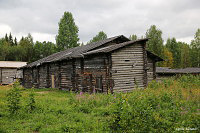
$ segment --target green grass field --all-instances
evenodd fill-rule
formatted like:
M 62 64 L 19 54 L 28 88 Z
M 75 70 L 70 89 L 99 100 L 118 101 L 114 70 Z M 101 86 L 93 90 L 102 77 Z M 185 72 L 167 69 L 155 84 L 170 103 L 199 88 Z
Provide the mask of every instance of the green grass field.
M 16 99 L 9 98 L 8 94 L 13 90 L 12 86 L 0 86 L 0 133 L 13 132 L 35 132 L 51 133 L 64 132 L 174 132 L 187 131 L 200 132 L 200 77 L 188 76 L 184 76 L 179 79 L 168 79 L 158 83 L 154 81 L 150 83 L 147 89 L 137 89 L 132 92 L 128 93 L 104 94 L 86 94 L 67 92 L 54 89 L 25 89 L 18 86 L 17 87 L 21 96 L 17 97 L 20 99 L 18 107 L 14 112 L 10 111 L 10 102 Z

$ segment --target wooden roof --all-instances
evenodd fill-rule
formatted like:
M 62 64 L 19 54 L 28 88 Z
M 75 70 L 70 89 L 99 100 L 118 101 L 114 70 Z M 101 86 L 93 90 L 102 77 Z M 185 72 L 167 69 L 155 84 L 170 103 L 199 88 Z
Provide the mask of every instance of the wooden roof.
M 185 68 L 177 69 L 172 69 L 168 67 L 156 67 L 156 73 L 160 74 L 158 73 L 163 74 L 167 73 L 170 74 L 195 74 L 200 73 L 200 68 L 194 67 Z
M 84 53 L 84 55 L 96 54 L 101 53 L 107 53 L 112 52 L 118 49 L 126 46 L 132 44 L 137 44 L 139 42 L 145 42 L 149 40 L 146 38 L 144 39 L 140 39 L 132 41 L 128 41 L 123 43 L 112 45 L 98 49 L 94 50 Z M 163 59 L 158 56 L 147 50 L 147 56 L 154 59 L 156 61 L 164 61 Z
M 12 61 L 0 61 L 0 68 L 18 68 L 26 65 L 28 63 L 26 62 Z
M 36 61 L 25 66 L 26 67 L 31 67 L 38 66 L 44 63 L 53 62 L 64 60 L 66 60 L 74 58 L 79 58 L 83 57 L 87 55 L 99 53 L 106 53 L 111 52 L 118 49 L 130 44 L 147 41 L 149 39 L 141 39 L 134 41 L 130 41 L 129 39 L 122 35 L 113 37 L 103 40 L 85 45 L 72 48 L 56 53 L 49 56 Z M 161 58 L 156 55 L 152 53 L 150 54 L 153 55 L 154 55 L 155 60 L 162 60 Z M 115 44 L 108 46 L 105 45 L 113 42 Z M 150 52 L 148 51 L 147 53 L 149 54 Z
M 117 36 L 103 40 L 96 42 L 81 46 L 80 46 L 73 48 L 67 49 L 63 51 L 56 53 L 53 54 L 49 56 L 36 61 L 31 63 L 24 67 L 29 67 L 38 66 L 44 63 L 53 62 L 66 59 L 70 59 L 74 58 L 83 57 L 83 53 L 87 52 L 94 49 L 111 42 L 115 41 L 117 43 L 121 43 L 127 41 L 129 41 L 129 39 L 122 35 L 118 36 Z

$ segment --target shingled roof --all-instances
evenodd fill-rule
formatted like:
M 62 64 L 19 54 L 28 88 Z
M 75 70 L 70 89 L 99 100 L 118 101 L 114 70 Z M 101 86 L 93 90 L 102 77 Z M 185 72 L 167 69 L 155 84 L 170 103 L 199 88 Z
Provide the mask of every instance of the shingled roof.
M 85 45 L 73 48 L 68 49 L 51 55 L 36 61 L 29 64 L 23 67 L 31 67 L 38 66 L 45 63 L 52 62 L 61 61 L 61 60 L 84 57 L 84 56 L 92 54 L 101 53 L 107 53 L 116 50 L 125 46 L 131 44 L 144 41 L 146 41 L 149 39 L 141 39 L 134 41 L 130 41 L 129 39 L 122 35 L 118 36 L 117 36 L 103 40 Z M 147 52 L 148 56 L 152 57 L 157 61 L 162 61 L 162 59 L 156 55 L 148 51 Z M 106 44 L 114 42 L 112 43 L 116 43 L 107 47 Z
M 111 42 L 116 41 L 116 43 L 121 43 L 126 41 L 130 41 L 129 39 L 122 35 L 113 37 L 103 40 L 96 42 L 81 46 L 73 48 L 68 49 L 57 53 L 55 53 L 51 55 L 36 61 L 29 64 L 24 67 L 29 67 L 38 66 L 44 63 L 53 62 L 66 59 L 69 59 L 81 57 L 83 56 L 83 52 L 84 53 L 99 47 L 103 45 Z
M 13 61 L 0 61 L 0 68 L 18 68 L 26 65 L 27 63 L 27 62 Z
M 146 38 L 144 39 L 140 39 L 132 41 L 128 41 L 123 43 L 112 45 L 98 49 L 94 50 L 92 50 L 83 54 L 84 55 L 88 55 L 102 53 L 108 53 L 114 51 L 118 49 L 126 46 L 132 44 L 137 44 L 137 42 L 148 41 L 148 39 Z M 157 61 L 164 61 L 163 59 L 158 56 L 147 50 L 147 56 L 151 58 L 154 58 L 156 62 Z
M 156 73 L 160 74 L 158 73 L 162 74 L 166 73 L 171 74 L 196 74 L 200 73 L 200 68 L 191 67 L 187 68 L 177 69 L 172 69 L 168 67 L 156 67 Z
M 139 40 L 129 41 L 123 43 L 112 45 L 98 49 L 94 50 L 84 53 L 84 55 L 87 55 L 99 53 L 108 53 L 116 50 L 125 46 L 132 44 L 134 44 L 141 41 L 146 41 L 149 39 L 137 39 Z

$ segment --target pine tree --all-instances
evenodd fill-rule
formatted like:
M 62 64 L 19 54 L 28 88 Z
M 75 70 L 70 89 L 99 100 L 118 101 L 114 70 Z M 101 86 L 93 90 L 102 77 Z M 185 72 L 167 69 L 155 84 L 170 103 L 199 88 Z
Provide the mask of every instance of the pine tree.
M 7 32 L 5 36 L 5 41 L 9 42 L 8 41 L 8 37 Z
M 79 41 L 78 34 L 78 28 L 75 23 L 73 18 L 72 13 L 68 12 L 64 12 L 64 14 L 60 20 L 59 25 L 58 35 L 56 37 L 56 41 L 58 48 L 59 51 L 61 51 L 65 49 L 74 47 L 79 46 L 78 41 Z
M 14 44 L 12 34 L 10 32 L 8 40 L 11 46 L 15 45 Z
M 107 39 L 107 37 L 106 33 L 105 33 L 102 31 L 100 31 L 96 36 L 91 39 L 88 43 L 96 42 L 102 40 Z
M 16 47 L 18 43 L 17 42 L 16 36 L 14 40 L 14 44 Z

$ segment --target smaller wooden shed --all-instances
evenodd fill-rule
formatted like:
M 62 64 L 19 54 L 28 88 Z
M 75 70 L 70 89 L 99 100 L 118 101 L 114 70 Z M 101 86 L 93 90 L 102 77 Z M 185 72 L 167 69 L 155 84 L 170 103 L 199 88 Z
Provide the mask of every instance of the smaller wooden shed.
M 168 67 L 156 67 L 156 70 L 157 80 L 159 80 L 172 77 L 174 76 L 178 76 L 188 74 L 196 75 L 200 75 L 200 68 L 194 67 L 185 68 L 177 69 L 172 69 Z
M 0 84 L 5 85 L 10 84 L 14 82 L 16 78 L 22 78 L 23 75 L 22 70 L 17 70 L 18 68 L 26 65 L 28 63 L 26 62 L 10 61 L 0 61 Z

